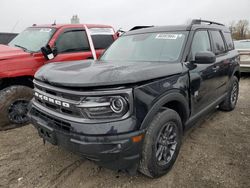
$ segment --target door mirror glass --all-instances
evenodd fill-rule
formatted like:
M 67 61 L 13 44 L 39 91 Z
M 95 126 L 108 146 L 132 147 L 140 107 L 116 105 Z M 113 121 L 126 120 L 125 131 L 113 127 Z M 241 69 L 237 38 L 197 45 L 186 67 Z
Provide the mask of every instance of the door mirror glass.
M 214 53 L 210 51 L 205 51 L 201 52 L 197 52 L 195 55 L 195 61 L 193 61 L 197 64 L 207 64 L 214 63 L 216 59 L 216 57 Z
M 56 48 L 53 48 L 53 49 L 49 46 L 51 45 L 46 45 L 46 46 L 41 48 L 41 51 L 44 56 L 47 60 L 51 60 L 51 59 L 55 58 L 56 54 L 57 56 L 57 52 Z

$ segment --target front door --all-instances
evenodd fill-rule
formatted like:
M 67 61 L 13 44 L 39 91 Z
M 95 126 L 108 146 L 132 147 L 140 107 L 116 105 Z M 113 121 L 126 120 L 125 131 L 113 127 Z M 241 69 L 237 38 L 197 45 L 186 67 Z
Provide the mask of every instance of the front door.
M 190 87 L 192 115 L 194 115 L 200 112 L 204 109 L 215 100 L 216 100 L 217 95 L 216 94 L 216 89 L 217 85 L 216 82 L 215 65 L 214 63 L 208 64 L 195 64 L 194 59 L 195 61 L 195 55 L 197 52 L 208 51 L 212 51 L 211 43 L 208 31 L 206 30 L 197 30 L 194 34 L 189 57 L 189 61 L 191 62 L 189 67 L 190 77 Z

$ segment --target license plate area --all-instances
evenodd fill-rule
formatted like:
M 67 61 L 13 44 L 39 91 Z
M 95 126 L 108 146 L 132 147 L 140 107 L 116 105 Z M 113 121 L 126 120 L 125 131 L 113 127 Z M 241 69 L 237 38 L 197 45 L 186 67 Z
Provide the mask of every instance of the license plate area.
M 38 129 L 38 132 L 40 136 L 41 137 L 52 144 L 55 145 L 57 144 L 57 141 L 55 133 L 53 129 L 47 126 L 43 125 L 44 126 L 40 126 Z

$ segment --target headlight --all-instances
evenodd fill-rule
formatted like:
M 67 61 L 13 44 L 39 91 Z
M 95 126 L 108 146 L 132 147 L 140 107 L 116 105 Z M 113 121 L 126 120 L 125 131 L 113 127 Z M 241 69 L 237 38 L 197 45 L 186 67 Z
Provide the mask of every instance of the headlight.
M 114 112 L 118 114 L 119 114 L 123 113 L 122 114 L 128 111 L 128 105 L 127 100 L 122 97 L 115 97 L 117 98 L 113 98 L 110 103 L 110 107 L 112 110 Z
M 90 119 L 110 119 L 119 118 L 124 116 L 129 113 L 130 107 L 128 100 L 129 102 L 129 97 L 127 96 L 117 95 L 119 96 L 113 96 L 87 97 L 83 99 L 83 101 L 76 107 L 80 108 L 83 115 L 84 116 Z

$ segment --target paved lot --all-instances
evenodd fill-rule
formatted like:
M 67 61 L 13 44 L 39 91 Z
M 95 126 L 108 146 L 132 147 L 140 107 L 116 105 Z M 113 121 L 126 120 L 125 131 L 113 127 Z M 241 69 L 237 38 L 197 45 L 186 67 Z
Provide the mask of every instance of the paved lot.
M 232 112 L 224 112 L 216 111 L 211 114 L 186 133 L 178 160 L 171 171 L 166 175 L 158 179 L 149 179 L 140 174 L 132 177 L 124 173 L 120 173 L 101 168 L 89 161 L 82 159 L 75 155 L 49 144 L 43 145 L 42 141 L 38 136 L 36 131 L 31 125 L 15 129 L 0 132 L 0 187 L 87 187 L 171 187 L 250 187 L 250 76 L 241 79 L 239 101 L 236 109 Z

